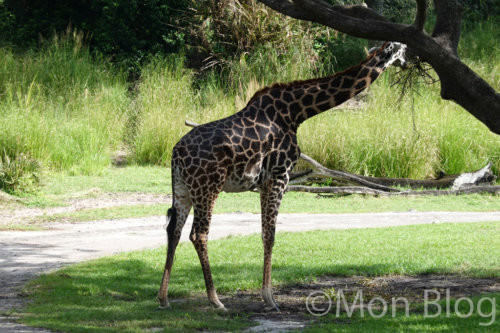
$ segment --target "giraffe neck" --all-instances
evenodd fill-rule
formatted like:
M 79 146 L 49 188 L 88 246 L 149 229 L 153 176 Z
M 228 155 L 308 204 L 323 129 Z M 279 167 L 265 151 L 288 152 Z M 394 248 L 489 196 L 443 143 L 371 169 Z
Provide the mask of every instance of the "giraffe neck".
M 304 121 L 316 115 L 341 104 L 364 90 L 389 66 L 395 61 L 401 58 L 401 54 L 397 55 L 393 52 L 394 46 L 386 42 L 380 49 L 359 64 L 335 75 L 321 78 L 294 82 L 287 84 L 277 84 L 262 90 L 250 101 L 249 105 L 254 101 L 260 109 L 267 110 L 278 113 L 278 117 L 289 126 L 297 128 Z

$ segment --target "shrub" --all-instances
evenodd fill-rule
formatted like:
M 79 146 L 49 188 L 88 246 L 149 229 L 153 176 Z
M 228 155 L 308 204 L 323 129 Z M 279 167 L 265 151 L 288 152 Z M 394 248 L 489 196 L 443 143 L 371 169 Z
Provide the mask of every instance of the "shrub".
M 55 33 L 64 32 L 69 25 L 83 32 L 89 37 L 91 49 L 95 49 L 104 54 L 112 55 L 121 60 L 127 59 L 131 61 L 138 60 L 148 53 L 163 52 L 176 52 L 184 43 L 184 33 L 176 27 L 178 18 L 186 7 L 187 1 L 179 0 L 109 0 L 75 1 L 54 0 L 50 1 L 38 0 L 19 1 L 15 0 L 6 0 L 0 3 L 0 18 L 4 17 L 8 19 L 0 23 L 0 35 L 17 45 L 31 46 L 35 45 L 40 36 L 47 38 Z
M 0 189 L 11 194 L 18 194 L 24 192 L 30 192 L 34 190 L 36 185 L 38 185 L 40 179 L 39 176 L 40 163 L 28 154 L 21 153 L 12 158 L 4 151 L 2 156 L 0 156 Z
M 298 21 L 278 13 L 255 0 L 207 0 L 199 1 L 191 0 L 191 6 L 193 10 L 193 16 L 186 17 L 185 24 L 191 28 L 190 35 L 191 54 L 196 53 L 197 57 L 192 57 L 191 61 L 198 61 L 197 67 L 201 67 L 201 61 L 208 58 L 203 64 L 205 68 L 223 65 L 232 58 L 238 58 L 245 53 L 251 53 L 259 47 L 266 47 L 271 48 L 278 54 L 283 54 L 293 45 L 300 43 L 308 44 L 314 38 L 310 31 L 312 26 L 310 23 Z

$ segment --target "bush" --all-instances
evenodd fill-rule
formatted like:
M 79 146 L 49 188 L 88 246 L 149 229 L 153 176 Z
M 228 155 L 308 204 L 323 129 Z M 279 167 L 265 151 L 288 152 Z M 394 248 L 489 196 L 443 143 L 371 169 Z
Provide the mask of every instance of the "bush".
M 185 18 L 184 25 L 190 27 L 189 42 L 187 50 L 188 66 L 197 68 L 208 69 L 214 68 L 227 69 L 233 60 L 237 60 L 243 57 L 257 53 L 260 48 L 272 49 L 276 55 L 281 56 L 287 53 L 291 49 L 303 46 L 303 54 L 315 60 L 317 55 L 314 49 L 314 43 L 317 35 L 320 35 L 325 28 L 319 28 L 311 23 L 295 20 L 279 13 L 254 0 L 242 0 L 238 1 L 232 0 L 207 0 L 199 1 L 191 0 L 191 6 L 193 10 L 193 15 Z
M 56 33 L 64 32 L 70 26 L 85 33 L 90 41 L 90 47 L 108 55 L 113 55 L 115 59 L 133 62 L 141 59 L 146 53 L 166 52 L 176 52 L 184 43 L 184 34 L 178 27 L 178 19 L 186 8 L 187 1 L 179 0 L 109 0 L 75 1 L 51 0 L 53 1 L 35 0 L 21 1 L 15 0 L 6 0 L 0 3 L 0 18 L 8 18 L 0 24 L 0 35 L 16 45 L 29 46 L 35 46 L 40 36 L 47 38 Z
M 12 194 L 16 194 L 34 191 L 36 185 L 38 185 L 40 179 L 39 174 L 40 164 L 28 154 L 21 153 L 12 158 L 4 151 L 3 155 L 0 158 L 0 190 Z

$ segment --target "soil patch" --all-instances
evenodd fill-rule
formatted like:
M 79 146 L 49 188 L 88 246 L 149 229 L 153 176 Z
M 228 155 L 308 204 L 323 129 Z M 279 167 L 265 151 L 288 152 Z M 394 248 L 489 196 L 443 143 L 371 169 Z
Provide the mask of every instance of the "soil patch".
M 332 301 L 329 313 L 336 313 L 336 296 L 341 290 L 350 307 L 353 303 L 357 293 L 362 292 L 364 307 L 366 307 L 369 301 L 376 297 L 385 299 L 388 305 L 391 305 L 392 298 L 405 297 L 410 304 L 424 303 L 424 290 L 432 290 L 440 293 L 441 300 L 445 298 L 448 289 L 451 298 L 457 298 L 492 293 L 500 293 L 500 279 L 484 279 L 450 275 L 424 275 L 411 277 L 405 276 L 392 276 L 367 278 L 362 276 L 346 277 L 327 276 L 319 278 L 315 282 L 293 285 L 276 289 L 274 295 L 281 312 L 266 310 L 258 291 L 240 292 L 230 296 L 221 297 L 222 301 L 228 309 L 241 313 L 251 314 L 251 319 L 257 322 L 257 326 L 253 327 L 248 331 L 265 332 L 278 332 L 299 329 L 314 323 L 317 318 L 309 313 L 306 304 L 309 294 L 321 296 L 315 299 L 315 307 L 319 309 L 328 309 L 328 299 L 322 295 L 328 295 Z M 428 295 L 428 301 L 434 300 L 436 296 L 433 292 Z M 343 307 L 340 312 L 346 312 Z

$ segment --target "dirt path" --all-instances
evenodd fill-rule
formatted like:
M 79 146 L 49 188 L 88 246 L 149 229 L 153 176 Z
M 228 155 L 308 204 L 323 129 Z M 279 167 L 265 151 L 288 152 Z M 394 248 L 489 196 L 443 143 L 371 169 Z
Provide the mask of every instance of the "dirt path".
M 14 222 L 22 220 L 28 220 L 31 218 L 44 215 L 50 215 L 68 213 L 88 209 L 97 209 L 128 206 L 139 205 L 147 205 L 171 203 L 171 195 L 162 195 L 143 193 L 103 193 L 98 189 L 93 189 L 81 193 L 74 198 L 70 198 L 63 201 L 63 206 L 48 208 L 27 208 L 20 205 L 16 205 L 0 209 L 0 225 Z M 87 196 L 82 198 L 81 195 Z
M 115 253 L 165 245 L 166 241 L 164 228 L 165 216 L 69 224 L 51 224 L 52 230 L 22 232 L 18 231 L 10 231 L 0 232 L 0 313 L 8 313 L 13 308 L 22 306 L 24 300 L 18 296 L 19 289 L 28 281 L 42 272 L 46 272 L 68 264 L 108 255 Z M 450 222 L 469 222 L 500 221 L 500 212 L 475 213 L 459 212 L 408 212 L 402 213 L 334 214 L 279 214 L 277 231 L 296 231 L 379 227 Z M 260 232 L 260 214 L 244 214 L 223 214 L 214 216 L 210 234 L 211 240 L 231 235 L 244 235 Z M 0 316 L 0 332 L 32 332 L 29 328 L 14 323 L 8 317 Z M 184 229 L 182 240 L 186 241 L 192 219 L 191 217 Z

